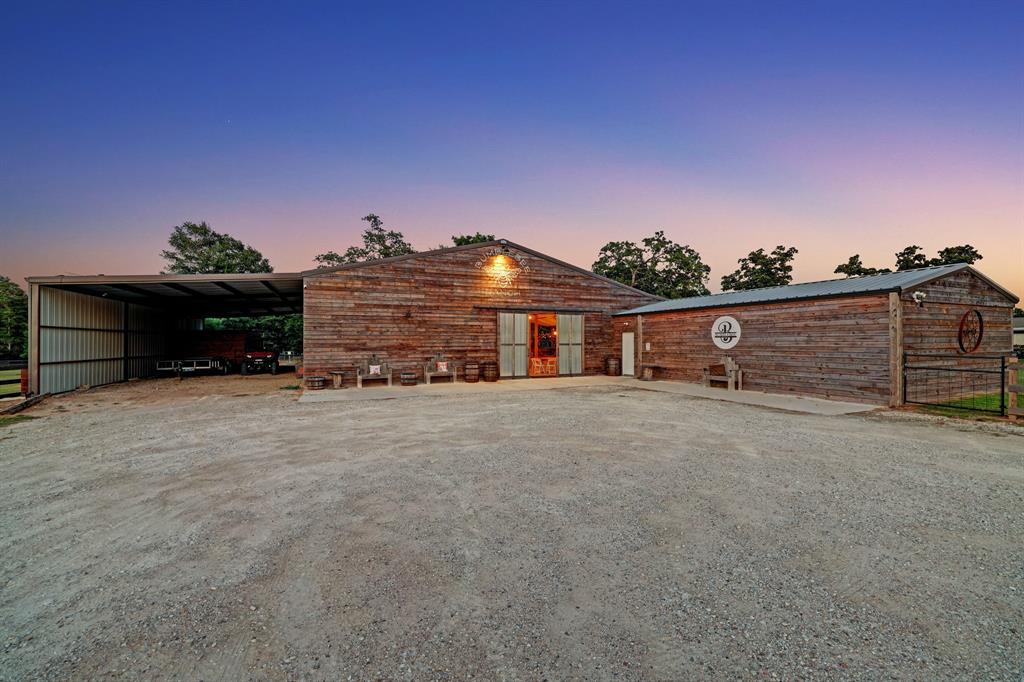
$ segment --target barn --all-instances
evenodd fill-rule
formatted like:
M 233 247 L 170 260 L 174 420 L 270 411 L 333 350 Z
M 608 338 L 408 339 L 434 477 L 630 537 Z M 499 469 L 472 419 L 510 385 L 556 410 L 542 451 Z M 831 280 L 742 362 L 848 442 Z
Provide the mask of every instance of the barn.
M 497 362 L 502 378 L 530 378 L 600 374 L 608 356 L 618 356 L 620 339 L 612 331 L 613 313 L 662 299 L 503 239 L 378 260 L 304 272 L 304 364 L 307 375 L 342 369 L 353 380 L 356 365 L 373 353 L 388 361 L 391 370 L 421 372 L 426 359 L 439 352 L 457 363 L 468 360 Z
M 620 358 L 623 375 L 649 373 L 659 378 L 699 383 L 705 369 L 727 357 L 743 369 L 745 389 L 890 405 L 946 400 L 957 396 L 991 393 L 1005 375 L 1001 364 L 1012 351 L 1011 309 L 1019 299 L 969 265 L 961 264 L 672 300 L 664 300 L 504 239 L 298 273 L 30 277 L 29 383 L 32 393 L 58 392 L 153 375 L 158 358 L 196 345 L 184 342 L 210 317 L 303 313 L 305 374 L 318 376 L 340 371 L 350 384 L 358 366 L 375 353 L 392 371 L 422 374 L 425 361 L 439 353 L 457 365 L 470 360 L 497 363 L 501 378 L 527 379 L 602 374 L 607 358 Z
M 649 367 L 661 378 L 701 382 L 704 368 L 728 357 L 743 370 L 745 388 L 775 393 L 787 393 L 896 406 L 908 402 L 929 402 L 996 390 L 1001 380 L 1001 361 L 1012 352 L 1011 314 L 1017 297 L 965 263 L 873 275 L 742 291 L 652 303 L 615 314 L 615 333 L 629 339 L 637 366 Z

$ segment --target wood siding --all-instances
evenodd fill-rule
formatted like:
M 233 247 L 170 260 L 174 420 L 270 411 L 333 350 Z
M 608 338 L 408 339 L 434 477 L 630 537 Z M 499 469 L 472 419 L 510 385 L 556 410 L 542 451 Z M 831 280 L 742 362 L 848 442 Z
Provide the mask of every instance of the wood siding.
M 907 376 L 906 399 L 918 402 L 940 402 L 1000 391 L 1000 375 L 989 373 L 1000 368 L 998 357 L 1012 355 L 1012 317 L 1013 302 L 983 279 L 970 272 L 959 272 L 902 293 L 901 298 L 903 325 L 903 351 L 908 352 L 907 363 L 910 367 L 951 368 L 982 371 L 954 372 L 939 370 L 910 370 Z M 964 353 L 958 343 L 960 320 L 970 309 L 981 313 L 984 329 L 980 346 L 974 352 Z M 924 304 L 920 306 L 912 299 L 915 292 L 925 293 Z
M 306 277 L 304 296 L 304 366 L 308 376 L 340 368 L 353 380 L 355 365 L 374 353 L 387 360 L 395 371 L 414 370 L 421 374 L 424 361 L 440 350 L 455 362 L 498 360 L 497 312 L 549 311 L 584 314 L 583 373 L 601 374 L 606 355 L 618 356 L 619 338 L 612 335 L 611 313 L 649 303 L 659 299 L 513 248 L 506 257 L 496 253 L 496 247 L 483 245 L 479 248 L 459 249 L 388 261 Z
M 902 293 L 904 350 L 911 352 L 961 354 L 958 344 L 959 323 L 964 313 L 972 309 L 978 310 L 984 322 L 984 332 L 981 345 L 972 355 L 1012 354 L 1012 312 L 1014 304 L 999 291 L 971 272 L 959 272 Z M 924 306 L 918 306 L 912 299 L 915 292 L 925 293 Z
M 775 393 L 792 393 L 827 398 L 882 404 L 888 403 L 890 388 L 890 321 L 889 299 L 886 294 L 878 294 L 793 302 L 771 303 L 649 314 L 640 319 L 632 316 L 615 318 L 615 338 L 625 331 L 636 332 L 636 364 L 638 373 L 643 365 L 656 365 L 658 377 L 695 382 L 701 381 L 703 368 L 728 356 L 738 362 L 744 372 L 744 388 Z M 711 340 L 712 323 L 721 315 L 731 315 L 741 324 L 742 334 L 737 346 L 727 352 L 717 348 Z

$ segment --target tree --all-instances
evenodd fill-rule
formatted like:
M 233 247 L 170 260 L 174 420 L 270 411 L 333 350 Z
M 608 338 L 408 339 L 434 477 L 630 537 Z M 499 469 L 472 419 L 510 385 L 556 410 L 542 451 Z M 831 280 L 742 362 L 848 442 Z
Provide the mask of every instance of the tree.
M 932 259 L 930 264 L 937 265 L 942 265 L 960 263 L 972 264 L 984 257 L 972 245 L 966 244 L 957 246 L 947 247 L 938 252 L 938 258 Z
M 709 294 L 707 286 L 710 268 L 702 262 L 700 254 L 688 245 L 680 245 L 665 237 L 664 232 L 659 230 L 653 236 L 644 238 L 640 244 L 629 241 L 612 241 L 602 247 L 597 260 L 592 266 L 593 272 L 649 293 L 668 298 L 679 298 Z
M 896 269 L 899 271 L 924 267 L 928 266 L 930 262 L 924 254 L 921 247 L 917 245 L 911 245 L 896 253 Z
M 363 246 L 350 246 L 342 255 L 332 250 L 315 256 L 314 260 L 322 267 L 328 267 L 345 264 L 379 259 L 415 253 L 415 249 L 405 239 L 403 233 L 392 230 L 385 230 L 381 217 L 371 213 L 361 219 L 369 223 L 369 227 L 362 234 Z
M 24 358 L 27 354 L 28 326 L 28 299 L 23 289 L 7 277 L 0 275 L 0 357 L 17 358 Z
M 896 266 L 899 271 L 931 266 L 965 263 L 972 264 L 983 258 L 980 251 L 968 244 L 943 248 L 938 253 L 938 257 L 929 259 L 925 255 L 920 246 L 915 245 L 909 246 L 896 254 Z
M 737 261 L 740 267 L 732 273 L 722 277 L 721 284 L 723 290 L 744 290 L 786 285 L 792 281 L 792 262 L 798 252 L 796 248 L 779 245 L 770 253 L 766 253 L 763 248 L 752 252 L 748 256 Z
M 280 351 L 290 351 L 301 354 L 303 349 L 303 318 L 301 314 L 266 316 L 247 318 L 207 318 L 204 323 L 204 328 L 214 330 L 230 330 L 251 332 L 257 334 L 262 338 L 265 349 Z
M 222 234 L 215 231 L 204 222 L 198 224 L 186 221 L 182 225 L 174 227 L 168 242 L 172 249 L 161 251 L 161 256 L 169 262 L 166 272 L 177 274 L 254 273 L 269 272 L 273 271 L 268 260 L 256 249 L 227 234 Z
M 1024 318 L 1024 309 L 1018 308 L 1020 307 L 1015 307 L 1013 311 L 1013 317 L 1020 317 Z
M 455 246 L 461 246 L 479 243 L 494 241 L 496 236 L 492 235 L 487 235 L 477 232 L 473 235 L 454 235 L 451 237 L 452 241 Z
M 839 274 L 843 274 L 847 277 L 863 276 L 891 272 L 888 268 L 881 269 L 875 268 L 871 268 L 864 266 L 860 258 L 859 254 L 855 254 L 849 258 L 847 262 L 836 267 L 834 273 Z

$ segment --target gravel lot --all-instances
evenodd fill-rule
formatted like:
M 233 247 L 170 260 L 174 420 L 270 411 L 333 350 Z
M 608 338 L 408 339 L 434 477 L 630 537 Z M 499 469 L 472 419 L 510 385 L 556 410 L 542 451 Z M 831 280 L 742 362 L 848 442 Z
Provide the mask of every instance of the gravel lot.
M 53 399 L 31 413 L 41 418 L 0 429 L 0 679 L 60 678 L 213 679 L 587 679 L 784 678 L 1021 679 L 1024 662 L 1024 438 L 1009 431 L 882 416 L 815 417 L 623 388 L 595 388 L 304 405 L 281 387 L 294 377 L 231 377 L 129 384 Z

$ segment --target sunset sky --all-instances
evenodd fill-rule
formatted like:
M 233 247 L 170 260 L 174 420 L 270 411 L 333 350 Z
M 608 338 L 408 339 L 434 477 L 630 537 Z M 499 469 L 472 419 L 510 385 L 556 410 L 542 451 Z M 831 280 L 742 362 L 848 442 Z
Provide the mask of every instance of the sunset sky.
M 869 265 L 892 267 L 894 251 L 919 243 L 931 256 L 941 247 L 969 242 L 985 255 L 978 268 L 1015 292 L 1024 295 L 1024 2 L 665 3 L 640 9 L 633 3 L 302 3 L 91 3 L 22 3 L 5 7 L 0 48 L 0 273 L 19 281 L 31 274 L 152 273 L 164 265 L 159 256 L 173 225 L 200 219 L 261 249 L 279 272 L 311 268 L 314 254 L 355 244 L 365 224 L 358 218 L 374 211 L 421 249 L 435 247 L 456 233 L 482 230 L 588 268 L 605 241 L 642 238 L 658 229 L 698 250 L 712 269 L 711 289 L 751 249 L 796 245 L 795 281 L 831 278 L 834 267 L 855 252 Z

